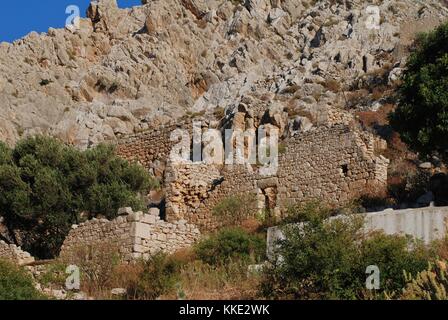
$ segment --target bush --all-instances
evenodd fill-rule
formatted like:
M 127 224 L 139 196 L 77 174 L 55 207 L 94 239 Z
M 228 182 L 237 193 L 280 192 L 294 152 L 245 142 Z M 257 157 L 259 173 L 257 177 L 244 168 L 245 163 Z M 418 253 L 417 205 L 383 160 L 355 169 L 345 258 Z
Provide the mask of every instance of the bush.
M 38 136 L 21 140 L 13 150 L 0 142 L 0 210 L 5 220 L 5 224 L 13 241 L 34 255 L 40 258 L 52 258 L 58 255 L 60 247 L 72 224 L 79 223 L 79 213 L 88 212 L 92 218 L 99 214 L 113 219 L 120 207 L 131 206 L 137 209 L 142 209 L 144 205 L 140 194 L 157 185 L 141 166 L 130 164 L 126 161 L 117 157 L 112 146 L 100 145 L 84 152 L 65 145 L 53 138 Z M 21 242 L 14 238 L 16 234 L 20 234 Z
M 404 274 L 405 270 L 415 274 L 425 268 L 426 258 L 425 253 L 418 245 L 410 253 L 407 246 L 411 244 L 406 238 L 374 234 L 367 238 L 362 229 L 364 219 L 359 216 L 353 216 L 343 219 L 325 220 L 323 213 L 310 211 L 306 214 L 310 217 L 306 223 L 284 226 L 285 239 L 278 242 L 276 253 L 279 258 L 272 262 L 271 266 L 266 268 L 260 288 L 262 294 L 268 298 L 295 299 L 352 299 L 384 297 L 386 293 L 401 288 L 405 282 Z M 370 265 L 377 265 L 380 269 L 380 275 L 381 285 L 379 290 L 372 295 L 365 289 L 366 269 Z
M 264 238 L 257 235 L 252 235 L 239 228 L 232 228 L 228 229 L 224 229 L 216 234 L 199 242 L 195 247 L 195 252 L 198 258 L 207 263 L 213 265 L 220 264 L 235 259 L 250 261 L 255 263 L 262 261 L 265 255 L 266 244 Z
M 138 279 L 130 281 L 127 287 L 127 299 L 154 300 L 164 294 L 171 292 L 175 287 L 179 280 L 179 264 L 164 254 L 158 253 L 147 260 L 140 262 L 142 270 Z
M 403 292 L 402 297 L 403 299 L 412 300 L 448 300 L 448 273 L 446 261 L 439 261 L 434 264 L 430 264 L 427 270 L 423 271 L 417 275 L 415 279 L 408 277 L 410 282 Z
M 0 260 L 0 300 L 34 300 L 43 299 L 43 295 L 38 292 L 34 286 L 33 281 L 31 275 L 27 274 L 24 270 L 17 266 L 11 263 L 6 261 Z
M 119 266 L 121 259 L 118 246 L 114 244 L 106 242 L 99 242 L 87 245 L 80 245 L 72 249 L 65 256 L 61 257 L 63 264 L 67 267 L 70 265 L 74 265 L 78 267 L 80 272 L 80 282 L 82 289 L 92 296 L 100 296 L 102 295 L 111 289 L 111 282 L 115 273 L 115 269 Z
M 328 218 L 332 215 L 332 211 L 320 201 L 310 201 L 300 204 L 291 206 L 288 208 L 286 217 L 283 220 L 283 224 L 287 224 L 298 223 L 308 221 L 316 221 L 314 220 L 320 221 L 324 219 Z
M 365 270 L 366 266 L 375 265 L 379 267 L 380 272 L 380 288 L 383 293 L 391 293 L 399 291 L 405 286 L 407 281 L 405 272 L 411 275 L 415 275 L 426 268 L 430 255 L 429 251 L 419 242 L 414 242 L 406 237 L 386 235 L 382 233 L 375 233 L 361 243 L 361 261 L 360 272 Z M 412 250 L 408 249 L 412 246 Z
M 212 214 L 218 218 L 224 225 L 235 225 L 241 222 L 249 217 L 254 215 L 255 211 L 255 197 L 250 194 L 242 194 L 244 195 L 230 196 L 225 198 L 215 206 L 214 206 L 212 210 Z
M 419 152 L 423 156 L 429 156 L 437 152 L 447 161 L 448 140 L 446 138 L 448 128 L 448 24 L 443 24 L 432 32 L 420 35 L 416 43 L 416 50 L 409 59 L 403 77 L 403 83 L 399 92 L 400 98 L 398 108 L 390 115 L 391 125 L 401 135 L 401 139 L 415 151 Z
M 264 296 L 271 298 L 308 299 L 331 299 L 342 298 L 347 299 L 356 297 L 356 290 L 362 285 L 354 266 L 359 264 L 360 251 L 356 244 L 361 238 L 359 222 L 344 222 L 339 220 L 326 224 L 316 214 L 311 220 L 303 225 L 289 225 L 284 227 L 286 239 L 279 242 L 279 247 L 276 253 L 282 258 L 265 270 L 265 277 L 261 285 L 261 290 Z

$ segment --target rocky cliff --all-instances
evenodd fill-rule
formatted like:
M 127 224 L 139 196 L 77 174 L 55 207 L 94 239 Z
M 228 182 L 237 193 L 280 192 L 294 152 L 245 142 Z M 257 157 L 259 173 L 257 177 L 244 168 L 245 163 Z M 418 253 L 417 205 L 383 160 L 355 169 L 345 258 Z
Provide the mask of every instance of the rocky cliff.
M 372 84 L 384 83 L 388 87 L 396 81 L 407 55 L 407 50 L 416 32 L 431 29 L 445 19 L 448 14 L 441 2 L 433 0 L 421 1 L 408 0 L 388 1 L 333 0 L 329 1 L 293 0 L 144 0 L 140 6 L 129 9 L 119 9 L 115 0 L 101 0 L 92 3 L 78 30 L 51 29 L 45 34 L 32 33 L 17 42 L 0 44 L 0 139 L 13 145 L 21 135 L 49 133 L 77 146 L 84 147 L 159 125 L 173 119 L 201 115 L 208 121 L 234 117 L 237 112 L 268 114 L 271 122 L 285 130 L 293 127 L 305 129 L 322 123 L 351 121 L 353 109 L 376 108 L 383 103 L 381 96 L 365 89 Z M 372 12 L 368 5 L 378 6 L 380 20 L 372 28 Z M 249 121 L 244 116 L 240 121 Z

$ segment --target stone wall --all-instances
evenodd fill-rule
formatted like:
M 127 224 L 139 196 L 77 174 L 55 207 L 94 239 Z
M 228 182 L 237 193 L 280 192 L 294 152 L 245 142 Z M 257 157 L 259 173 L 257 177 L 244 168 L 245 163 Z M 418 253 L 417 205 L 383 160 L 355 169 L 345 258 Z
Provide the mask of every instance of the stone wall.
M 116 150 L 118 155 L 132 162 L 137 162 L 149 170 L 150 170 L 157 176 L 163 175 L 164 167 L 169 156 L 171 149 L 176 142 L 170 140 L 173 131 L 179 128 L 184 128 L 184 123 L 176 124 L 170 123 L 157 128 L 137 133 L 122 139 L 118 140 Z
M 367 192 L 385 190 L 387 179 L 387 167 L 389 162 L 385 157 L 375 155 L 376 137 L 344 125 L 337 125 L 330 127 L 321 127 L 281 142 L 287 147 L 279 154 L 279 170 L 275 176 L 262 176 L 258 173 L 257 166 L 195 164 L 171 166 L 167 169 L 168 177 L 165 184 L 167 195 L 167 219 L 184 219 L 197 225 L 203 230 L 214 230 L 222 224 L 212 213 L 213 208 L 225 198 L 250 193 L 256 200 L 255 208 L 279 217 L 283 216 L 291 205 L 315 199 L 324 201 L 332 205 L 342 205 Z
M 13 244 L 8 244 L 0 239 L 0 259 L 4 259 L 12 261 L 20 265 L 25 265 L 33 262 L 36 260 L 29 253 L 24 251 L 19 247 Z
M 172 253 L 180 249 L 190 246 L 199 238 L 200 234 L 199 230 L 193 225 L 189 224 L 184 220 L 177 221 L 173 224 L 160 220 L 158 209 L 151 209 L 148 215 L 141 212 L 133 212 L 131 208 L 120 209 L 120 216 L 111 221 L 104 219 L 95 219 L 74 226 L 65 240 L 61 250 L 61 256 L 68 256 L 76 247 L 98 243 L 108 243 L 117 245 L 123 258 L 128 261 L 140 258 L 146 258 L 150 255 L 160 251 L 168 253 Z
M 375 154 L 376 137 L 344 125 L 336 125 L 331 127 L 322 127 L 292 138 L 284 142 L 286 146 L 286 151 L 280 155 L 278 177 L 278 202 L 282 207 L 292 204 L 313 199 L 322 200 L 330 204 L 342 204 L 367 192 L 383 190 L 387 183 L 387 168 L 390 160 Z
M 364 231 L 382 231 L 386 234 L 391 235 L 408 235 L 424 241 L 427 245 L 434 240 L 441 239 L 447 234 L 448 212 L 448 207 L 427 207 L 424 208 L 397 210 L 388 209 L 380 212 L 375 212 L 363 214 L 365 220 Z M 277 241 L 285 238 L 281 227 L 273 227 L 268 229 L 267 244 L 268 256 L 272 258 Z
M 192 164 L 188 165 L 168 166 L 169 179 L 166 180 L 166 187 L 167 205 L 166 214 L 168 221 L 180 219 L 184 219 L 196 225 L 202 230 L 214 230 L 221 226 L 223 222 L 212 213 L 214 207 L 220 202 L 227 197 L 256 193 L 256 189 L 257 173 L 250 167 L 240 165 L 230 166 L 203 164 Z
M 174 125 L 164 127 L 157 131 L 152 131 L 120 141 L 118 149 L 120 155 L 129 160 L 137 161 L 149 168 L 154 168 L 156 161 L 165 161 L 163 168 L 163 177 L 166 194 L 166 217 L 169 222 L 184 219 L 198 226 L 202 230 L 215 230 L 222 223 L 212 215 L 213 208 L 225 198 L 248 193 L 253 194 L 257 202 L 256 207 L 260 210 L 279 216 L 286 212 L 286 208 L 293 204 L 316 199 L 322 200 L 330 204 L 341 205 L 366 192 L 384 190 L 386 186 L 388 160 L 376 154 L 377 137 L 345 124 L 338 125 L 317 127 L 305 133 L 298 134 L 281 142 L 284 147 L 279 156 L 279 169 L 276 175 L 267 177 L 259 175 L 257 165 L 217 165 L 198 163 L 175 165 L 166 162 L 174 142 L 170 142 L 170 133 L 178 127 Z

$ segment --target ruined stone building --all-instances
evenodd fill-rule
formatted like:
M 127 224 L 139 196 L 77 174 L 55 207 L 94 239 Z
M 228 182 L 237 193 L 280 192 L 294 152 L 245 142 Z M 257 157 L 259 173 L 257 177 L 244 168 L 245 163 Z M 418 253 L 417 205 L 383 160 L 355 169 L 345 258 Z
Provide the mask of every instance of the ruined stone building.
M 252 194 L 256 200 L 257 209 L 281 217 L 289 206 L 314 199 L 321 200 L 333 205 L 341 205 L 367 192 L 384 189 L 387 182 L 387 169 L 389 160 L 376 153 L 377 138 L 355 127 L 343 123 L 329 126 L 321 126 L 287 138 L 280 143 L 285 146 L 279 151 L 279 169 L 273 176 L 261 176 L 255 165 L 221 165 L 201 163 L 181 164 L 173 164 L 168 159 L 173 143 L 170 139 L 170 134 L 177 126 L 169 126 L 131 136 L 119 142 L 117 150 L 119 155 L 131 161 L 137 161 L 163 179 L 165 194 L 164 209 L 167 221 L 185 220 L 196 225 L 202 230 L 213 230 L 220 226 L 220 220 L 212 214 L 213 208 L 226 198 L 234 196 Z

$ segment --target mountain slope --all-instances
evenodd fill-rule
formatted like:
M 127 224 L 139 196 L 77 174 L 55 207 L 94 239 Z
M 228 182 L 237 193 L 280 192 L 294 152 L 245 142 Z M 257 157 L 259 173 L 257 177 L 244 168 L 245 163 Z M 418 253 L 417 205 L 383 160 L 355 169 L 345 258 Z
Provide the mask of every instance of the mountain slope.
M 393 84 L 403 65 L 415 32 L 431 29 L 446 19 L 447 11 L 439 1 L 377 1 L 381 18 L 379 29 L 369 29 L 366 22 L 372 14 L 367 10 L 368 2 L 356 0 L 310 1 L 288 0 L 253 0 L 239 1 L 217 0 L 145 0 L 144 5 L 130 9 L 118 9 L 115 0 L 102 0 L 88 8 L 88 18 L 81 21 L 81 28 L 75 32 L 65 29 L 50 29 L 47 34 L 32 33 L 12 44 L 0 44 L 0 139 L 13 145 L 21 135 L 44 133 L 55 135 L 70 143 L 83 147 L 149 128 L 186 115 L 216 113 L 216 108 L 226 109 L 228 114 L 242 103 L 249 109 L 262 113 L 266 110 L 280 110 L 285 125 L 297 115 L 305 115 L 315 124 L 349 121 L 352 117 L 351 109 L 370 108 L 380 101 L 374 97 L 358 100 L 351 99 L 362 89 L 385 79 Z

